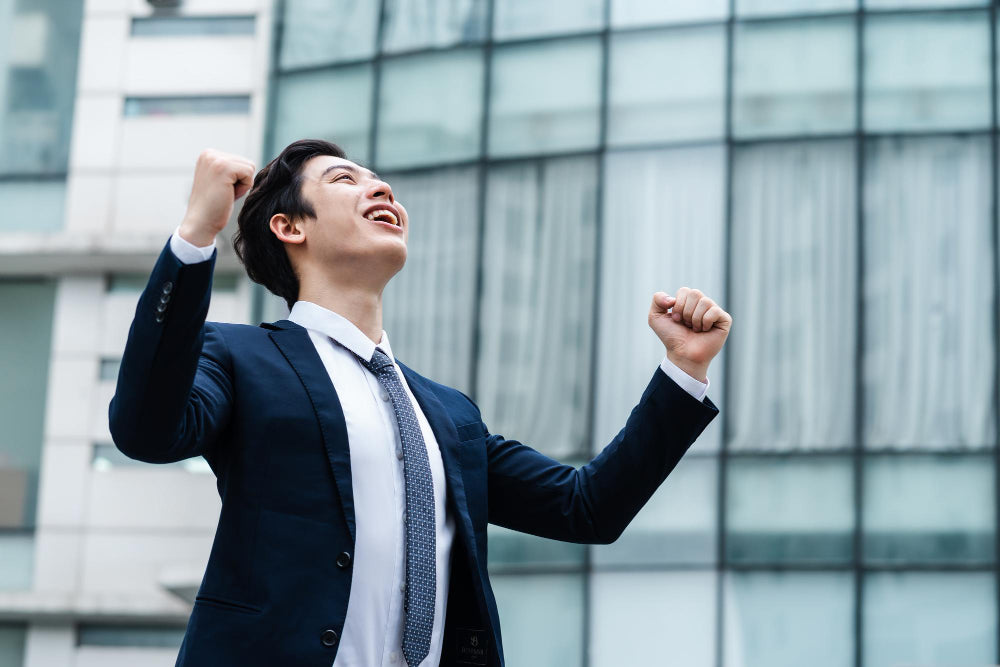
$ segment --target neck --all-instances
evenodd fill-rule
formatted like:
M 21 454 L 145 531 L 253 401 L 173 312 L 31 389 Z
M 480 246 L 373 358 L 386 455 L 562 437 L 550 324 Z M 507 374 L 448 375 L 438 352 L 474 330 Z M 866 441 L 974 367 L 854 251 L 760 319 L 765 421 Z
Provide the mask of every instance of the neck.
M 338 284 L 328 282 L 321 284 L 300 284 L 298 299 L 311 302 L 345 317 L 361 330 L 371 340 L 377 344 L 381 342 L 382 327 L 382 296 L 381 289 L 375 290 L 370 287 L 356 283 Z

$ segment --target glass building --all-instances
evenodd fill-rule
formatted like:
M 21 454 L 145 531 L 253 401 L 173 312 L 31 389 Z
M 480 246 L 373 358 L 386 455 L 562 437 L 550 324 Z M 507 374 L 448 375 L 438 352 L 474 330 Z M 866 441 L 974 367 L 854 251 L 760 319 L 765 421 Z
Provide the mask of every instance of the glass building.
M 286 0 L 277 5 L 266 158 L 296 138 L 327 137 L 382 174 L 411 213 L 409 262 L 386 290 L 386 322 L 399 356 L 414 367 L 475 397 L 490 428 L 570 463 L 584 462 L 619 430 L 664 352 L 645 322 L 653 291 L 696 285 L 728 308 L 736 321 L 725 351 L 710 369 L 711 395 L 723 411 L 617 544 L 591 547 L 556 543 L 497 530 L 490 535 L 491 567 L 510 665 L 885 666 L 900 664 L 990 664 L 998 662 L 997 575 L 997 10 L 991 3 L 920 0 L 570 0 L 384 0 L 380 3 Z

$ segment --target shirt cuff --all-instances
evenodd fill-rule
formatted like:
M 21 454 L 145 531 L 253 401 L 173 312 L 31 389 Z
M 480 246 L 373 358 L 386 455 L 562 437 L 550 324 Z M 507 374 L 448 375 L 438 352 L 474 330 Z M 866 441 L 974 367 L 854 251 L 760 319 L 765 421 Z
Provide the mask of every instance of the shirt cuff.
M 707 394 L 710 383 L 710 379 L 706 377 L 707 382 L 704 383 L 694 378 L 671 362 L 666 355 L 661 362 L 660 367 L 667 376 L 698 401 L 703 401 Z
M 179 225 L 170 239 L 170 249 L 180 262 L 187 264 L 199 263 L 211 259 L 213 252 L 215 251 L 216 245 L 214 239 L 210 245 L 202 247 L 194 245 L 181 237 L 179 233 Z

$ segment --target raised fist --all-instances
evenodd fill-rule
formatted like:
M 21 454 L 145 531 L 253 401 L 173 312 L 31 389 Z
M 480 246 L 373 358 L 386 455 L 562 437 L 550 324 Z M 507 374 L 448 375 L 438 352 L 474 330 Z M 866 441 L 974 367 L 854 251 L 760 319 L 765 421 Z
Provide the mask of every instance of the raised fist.
M 246 193 L 251 187 L 256 169 L 252 161 L 244 157 L 212 149 L 206 149 L 199 156 L 196 163 L 194 179 L 186 213 L 180 227 L 180 235 L 189 242 L 202 247 L 210 245 L 225 226 L 231 214 L 235 201 Z

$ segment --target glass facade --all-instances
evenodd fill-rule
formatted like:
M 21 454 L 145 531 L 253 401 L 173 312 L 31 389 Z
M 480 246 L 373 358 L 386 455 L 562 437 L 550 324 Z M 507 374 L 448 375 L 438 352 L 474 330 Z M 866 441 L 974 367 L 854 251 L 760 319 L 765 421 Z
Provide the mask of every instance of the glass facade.
M 386 324 L 399 357 L 426 374 L 472 395 L 490 428 L 575 465 L 588 460 L 619 431 L 664 352 L 645 322 L 652 292 L 694 285 L 720 301 L 734 316 L 733 335 L 708 374 L 720 415 L 616 544 L 590 547 L 553 542 L 490 527 L 490 562 L 509 664 L 609 666 L 671 663 L 711 667 L 889 667 L 900 664 L 993 664 L 998 662 L 997 499 L 998 296 L 997 8 L 984 2 L 909 0 L 595 0 L 541 3 L 512 0 L 387 0 L 363 5 L 284 0 L 276 14 L 279 26 L 267 158 L 298 137 L 327 137 L 385 176 L 412 215 L 408 264 L 386 289 Z

